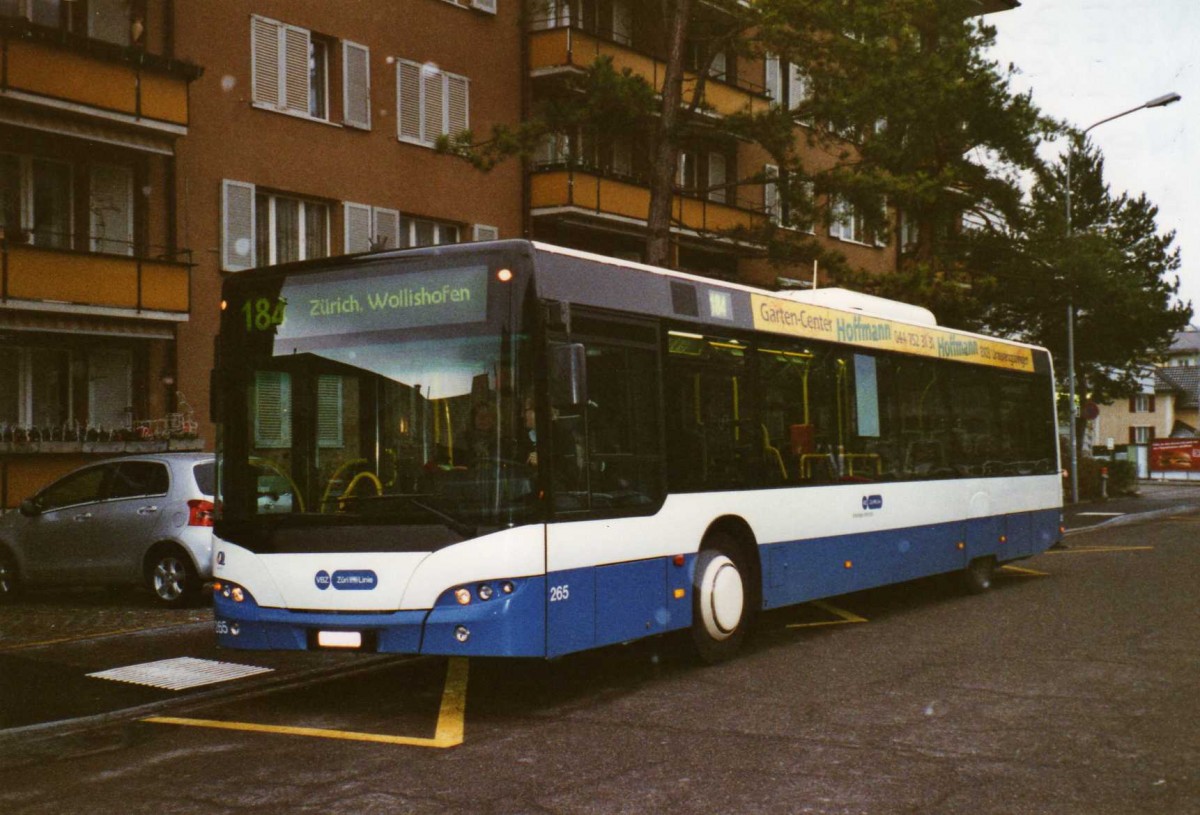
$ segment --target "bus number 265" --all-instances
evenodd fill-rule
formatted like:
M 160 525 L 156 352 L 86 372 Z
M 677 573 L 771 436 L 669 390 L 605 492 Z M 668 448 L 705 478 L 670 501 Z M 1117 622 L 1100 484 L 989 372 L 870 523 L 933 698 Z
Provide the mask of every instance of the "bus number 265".
M 569 585 L 563 584 L 564 585 L 554 586 L 550 587 L 549 600 L 551 602 L 557 602 L 569 600 Z

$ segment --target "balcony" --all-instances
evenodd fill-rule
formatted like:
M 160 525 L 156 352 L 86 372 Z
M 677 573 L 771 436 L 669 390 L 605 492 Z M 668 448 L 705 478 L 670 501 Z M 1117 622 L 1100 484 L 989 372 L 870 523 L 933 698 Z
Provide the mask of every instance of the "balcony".
M 185 133 L 188 122 L 188 84 L 202 73 L 197 66 L 153 55 L 132 47 L 120 46 L 34 25 L 22 19 L 0 18 L 0 97 L 76 113 L 86 113 L 155 130 L 181 135 Z
M 571 27 L 563 27 L 530 32 L 529 39 L 530 72 L 535 77 L 585 69 L 594 63 L 597 57 L 611 57 L 615 69 L 619 72 L 627 68 L 633 73 L 644 78 L 661 94 L 667 63 L 622 45 Z M 767 111 L 771 101 L 763 94 L 709 77 L 705 83 L 702 109 L 721 117 L 742 113 L 759 113 Z M 691 105 L 699 77 L 693 72 L 685 72 L 682 104 Z
M 23 307 L 32 309 L 69 312 L 82 310 L 119 316 L 143 316 L 179 320 L 185 319 L 189 311 L 190 265 L 182 262 L 116 255 L 53 249 L 0 241 L 0 306 Z
M 535 172 L 531 178 L 531 208 L 534 217 L 558 217 L 575 215 L 645 227 L 649 210 L 650 190 L 632 181 L 612 179 L 591 171 L 572 169 Z M 672 209 L 673 231 L 700 235 L 717 240 L 732 241 L 731 234 L 763 228 L 768 216 L 762 211 L 690 196 L 674 195 Z

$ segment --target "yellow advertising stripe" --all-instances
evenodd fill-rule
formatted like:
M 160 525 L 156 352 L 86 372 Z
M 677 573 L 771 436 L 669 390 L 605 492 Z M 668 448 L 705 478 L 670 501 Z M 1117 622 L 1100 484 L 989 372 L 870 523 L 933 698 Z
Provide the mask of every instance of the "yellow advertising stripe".
M 868 623 L 868 620 L 853 613 L 833 606 L 821 601 L 812 601 L 808 604 L 828 612 L 840 618 L 836 620 L 812 623 L 804 623 L 788 624 L 786 628 L 801 628 L 820 627 L 856 623 Z
M 447 674 L 434 738 L 411 737 L 305 727 L 286 726 L 175 717 L 147 717 L 142 722 L 246 732 L 252 732 L 430 748 L 447 748 L 459 746 L 464 740 L 464 728 L 468 661 L 463 658 L 450 658 L 447 668 Z
M 754 329 L 764 331 L 916 355 L 954 360 L 1026 372 L 1035 371 L 1033 352 L 1029 347 L 936 327 L 910 324 L 817 305 L 757 294 L 751 294 Z

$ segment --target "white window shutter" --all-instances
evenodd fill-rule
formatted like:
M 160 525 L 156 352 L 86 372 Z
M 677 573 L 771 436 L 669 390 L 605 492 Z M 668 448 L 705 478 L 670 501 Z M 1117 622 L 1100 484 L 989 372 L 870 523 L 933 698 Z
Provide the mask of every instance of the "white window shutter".
M 474 224 L 472 228 L 472 241 L 491 241 L 499 239 L 499 231 L 498 227 L 481 224 Z
M 370 91 L 370 69 L 369 48 L 349 41 L 343 41 L 343 87 L 344 125 L 369 130 L 371 126 Z
M 284 85 L 284 102 L 283 106 L 286 110 L 309 115 L 309 99 L 310 34 L 307 30 L 291 26 L 284 26 L 284 54 L 283 69 L 285 74 Z
M 369 251 L 372 233 L 372 208 L 366 205 L 348 202 L 343 202 L 344 239 L 344 252 L 350 254 Z
M 727 194 L 726 187 L 727 180 L 726 167 L 726 158 L 723 153 L 713 152 L 708 154 L 708 198 L 713 201 L 722 203 L 726 201 Z
M 803 102 L 807 99 L 807 80 L 801 68 L 796 65 L 791 65 L 789 69 L 789 99 L 788 103 L 789 109 L 796 109 Z
M 343 446 L 343 377 L 335 375 L 320 375 L 317 382 L 317 432 L 318 448 L 337 448 Z
M 448 125 L 445 114 L 445 93 L 446 75 L 440 71 L 428 66 L 422 66 L 422 141 L 427 144 L 433 144 L 439 135 L 446 133 Z
M 398 137 L 405 141 L 420 142 L 422 135 L 422 65 L 408 60 L 397 60 L 397 105 Z
M 255 185 L 243 182 L 222 180 L 222 268 L 226 271 L 241 271 L 255 266 Z
M 251 34 L 252 76 L 252 99 L 253 103 L 279 107 L 281 98 L 279 69 L 280 59 L 280 26 L 277 22 L 256 16 L 252 18 Z
M 471 7 L 477 10 L 494 15 L 497 13 L 497 0 L 471 0 Z
M 782 85 L 781 64 L 778 55 L 768 54 L 765 59 L 765 86 L 766 94 L 777 103 L 782 101 L 781 89 Z
M 400 248 L 400 214 L 396 210 L 380 208 L 374 208 L 373 214 L 372 249 L 379 250 Z
M 763 191 L 765 212 L 774 223 L 779 223 L 782 215 L 782 210 L 777 181 L 779 174 L 778 166 L 772 165 L 764 165 L 764 175 L 767 180 L 764 184 Z
M 262 448 L 275 448 L 291 446 L 291 408 L 290 377 L 288 373 L 276 371 L 256 371 L 255 376 L 254 407 L 254 422 L 255 446 Z
M 447 97 L 446 101 L 447 115 L 447 133 L 455 135 L 469 128 L 469 79 L 465 77 L 451 74 L 446 74 Z

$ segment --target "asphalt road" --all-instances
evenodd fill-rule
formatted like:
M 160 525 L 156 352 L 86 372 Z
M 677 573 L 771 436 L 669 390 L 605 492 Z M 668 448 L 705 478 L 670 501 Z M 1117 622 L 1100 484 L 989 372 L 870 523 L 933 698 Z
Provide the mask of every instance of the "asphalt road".
M 650 812 L 1067 814 L 1196 813 L 1200 799 L 1200 669 L 1200 629 L 1194 576 L 1200 563 L 1200 515 L 1182 514 L 1173 497 L 1154 505 L 1142 497 L 1140 522 L 1126 516 L 1085 516 L 1104 525 L 1068 535 L 1068 548 L 1017 564 L 984 597 L 964 597 L 946 580 L 921 581 L 764 615 L 745 654 L 728 664 L 701 668 L 689 659 L 681 637 L 665 638 L 549 662 L 378 658 L 314 664 L 328 655 L 288 655 L 271 673 L 182 694 L 150 688 L 101 692 L 143 694 L 75 726 L 14 725 L 0 735 L 0 813 L 224 813 L 241 811 L 357 813 L 639 813 Z M 121 684 L 84 676 L 84 670 L 176 655 L 210 656 L 203 622 L 183 622 L 177 628 L 0 651 L 27 662 L 25 680 L 75 700 Z M 262 666 L 282 655 L 236 654 L 236 660 Z

